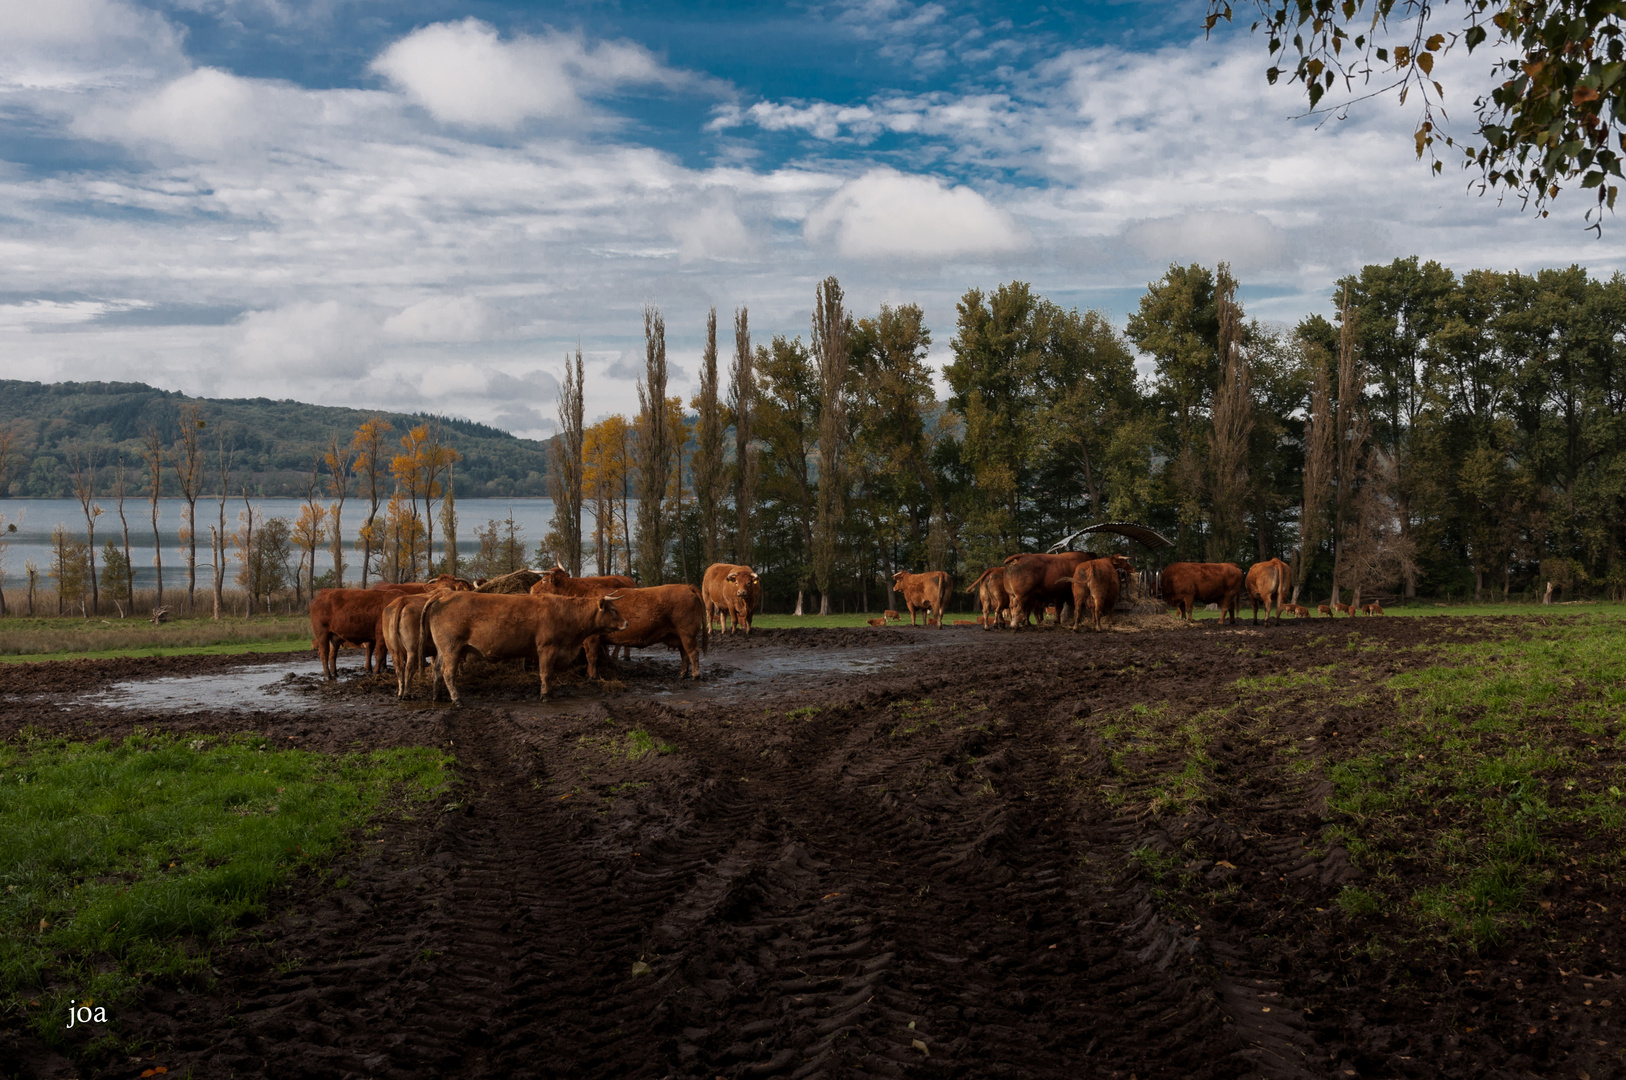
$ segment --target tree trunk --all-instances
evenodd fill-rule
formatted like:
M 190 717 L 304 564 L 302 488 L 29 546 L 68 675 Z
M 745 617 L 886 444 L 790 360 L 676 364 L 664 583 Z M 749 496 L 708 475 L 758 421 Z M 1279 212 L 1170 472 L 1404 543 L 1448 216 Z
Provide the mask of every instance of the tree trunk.
M 799 588 L 797 594 L 797 600 L 794 615 L 801 618 L 804 614 L 803 595 L 803 590 Z

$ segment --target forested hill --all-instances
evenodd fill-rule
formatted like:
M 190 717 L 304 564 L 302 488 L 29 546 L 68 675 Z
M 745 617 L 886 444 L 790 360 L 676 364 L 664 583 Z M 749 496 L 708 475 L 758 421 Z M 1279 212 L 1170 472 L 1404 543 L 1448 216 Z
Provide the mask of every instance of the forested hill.
M 194 398 L 138 383 L 76 382 L 48 384 L 0 379 L 0 435 L 15 433 L 12 461 L 0 463 L 0 494 L 16 497 L 67 497 L 73 494 L 70 465 L 75 448 L 96 453 L 100 486 L 112 483 L 111 472 L 100 467 L 116 463 L 120 453 L 133 471 L 130 492 L 143 492 L 141 438 L 150 429 L 157 429 L 170 449 L 176 442 L 180 409 L 197 404 L 207 425 L 203 446 L 207 449 L 209 491 L 215 486 L 215 456 L 221 433 L 235 453 L 232 487 L 244 486 L 264 496 L 296 495 L 315 458 L 336 434 L 345 445 L 364 421 L 381 416 L 392 425 L 390 447 L 412 427 L 428 423 L 439 427 L 442 442 L 463 455 L 454 470 L 459 497 L 546 496 L 547 443 L 517 437 L 488 425 L 446 417 L 313 405 L 290 400 Z M 173 470 L 166 465 L 163 494 L 180 495 Z

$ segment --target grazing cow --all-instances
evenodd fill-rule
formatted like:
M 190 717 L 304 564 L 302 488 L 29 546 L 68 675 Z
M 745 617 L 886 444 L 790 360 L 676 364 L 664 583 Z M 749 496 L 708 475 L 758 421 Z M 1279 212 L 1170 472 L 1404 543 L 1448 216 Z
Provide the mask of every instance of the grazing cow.
M 1374 602 L 1365 606 L 1363 610 L 1369 615 L 1376 616 L 1383 616 L 1385 612 L 1380 602 Z
M 1292 571 L 1289 565 L 1279 559 L 1273 558 L 1264 562 L 1254 564 L 1247 573 L 1246 586 L 1252 609 L 1252 622 L 1257 623 L 1259 610 L 1262 605 L 1266 611 L 1266 621 L 1280 621 L 1280 612 L 1291 608 L 1288 598 L 1292 587 Z
M 459 664 L 465 651 L 474 651 L 490 661 L 535 656 L 539 665 L 541 697 L 547 697 L 549 674 L 557 663 L 568 662 L 591 636 L 626 626 L 626 621 L 616 607 L 614 597 L 584 598 L 470 592 L 431 597 L 424 606 L 420 621 L 420 634 L 427 648 L 431 642 L 438 655 L 432 680 L 431 702 L 437 700 L 439 683 L 444 677 L 453 704 L 461 703 L 456 683 Z
M 325 679 L 337 678 L 337 650 L 345 644 L 366 648 L 365 670 L 371 673 L 375 670 L 382 672 L 389 653 L 380 635 L 380 620 L 383 610 L 392 599 L 415 592 L 396 585 L 363 589 L 321 589 L 312 601 L 309 614 L 313 636 L 313 646 L 321 662 Z
M 987 568 L 965 592 L 977 595 L 982 614 L 980 620 L 985 629 L 992 630 L 1003 619 L 1008 603 L 1005 581 L 1005 567 Z
M 896 610 L 888 609 L 883 612 L 883 618 L 893 621 L 901 621 L 901 616 Z
M 1040 615 L 1048 604 L 1062 605 L 1071 603 L 1073 574 L 1079 565 L 1101 557 L 1091 552 L 1066 552 L 1058 554 L 1025 554 L 1007 557 L 1004 564 L 1004 584 L 1007 597 L 1007 615 L 1009 624 L 1013 630 L 1025 626 L 1032 615 Z
M 1161 578 L 1163 600 L 1170 606 L 1176 607 L 1181 617 L 1191 621 L 1194 606 L 1198 603 L 1215 603 L 1219 605 L 1221 625 L 1228 619 L 1235 625 L 1238 602 L 1243 585 L 1243 575 L 1240 567 L 1232 563 L 1174 563 L 1164 569 Z
M 1352 614 L 1351 605 L 1346 603 L 1334 603 L 1332 606 L 1335 611 L 1348 615 Z
M 701 592 L 706 614 L 708 631 L 714 616 L 717 622 L 717 631 L 722 632 L 726 627 L 730 634 L 743 625 L 745 635 L 749 636 L 753 615 L 760 603 L 761 593 L 760 578 L 750 566 L 718 563 L 708 567 L 704 573 Z
M 657 644 L 663 644 L 679 649 L 683 657 L 682 674 L 697 679 L 699 655 L 709 649 L 709 625 L 699 590 L 686 583 L 625 590 L 617 595 L 617 607 L 625 620 L 619 629 L 600 635 L 591 636 L 584 643 L 589 678 L 596 678 L 600 647 L 605 644 L 642 648 Z
M 1073 621 L 1071 629 L 1076 632 L 1085 609 L 1089 610 L 1093 630 L 1101 632 L 1103 617 L 1111 625 L 1113 611 L 1120 595 L 1118 569 L 1110 559 L 1095 559 L 1081 564 L 1076 568 L 1072 582 Z
M 911 626 L 915 625 L 916 611 L 925 610 L 925 625 L 931 626 L 934 615 L 939 629 L 952 589 L 952 583 L 947 573 L 942 571 L 930 571 L 919 573 L 899 570 L 894 576 L 893 588 L 902 594 L 911 618 Z
M 1328 604 L 1320 604 L 1317 608 L 1317 614 L 1331 618 L 1333 614 L 1331 609 Z
M 884 627 L 886 624 L 886 620 L 883 616 L 879 618 L 873 618 L 866 620 L 868 625 L 874 627 Z

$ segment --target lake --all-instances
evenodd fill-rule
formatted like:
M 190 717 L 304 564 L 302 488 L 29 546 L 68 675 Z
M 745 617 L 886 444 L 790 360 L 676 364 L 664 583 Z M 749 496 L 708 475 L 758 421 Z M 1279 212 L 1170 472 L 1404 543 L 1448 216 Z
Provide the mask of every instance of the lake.
M 63 524 L 73 536 L 84 537 L 86 520 L 78 502 L 72 499 L 0 499 L 0 583 L 8 589 L 26 585 L 26 561 L 33 560 L 38 566 L 42 587 L 50 587 L 46 578 L 53 558 L 52 529 Z M 504 521 L 512 514 L 528 553 L 546 535 L 554 509 L 550 498 L 519 498 L 511 499 L 458 499 L 457 504 L 459 553 L 466 558 L 478 548 L 473 533 L 489 520 Z M 160 498 L 158 524 L 166 590 L 185 585 L 185 552 L 179 536 L 187 504 L 182 498 Z M 152 588 L 156 583 L 153 533 L 147 499 L 126 498 L 125 513 L 130 525 L 131 555 L 137 588 Z M 207 525 L 220 519 L 218 498 L 200 499 L 197 505 L 199 528 L 198 559 L 199 588 L 203 587 L 213 569 Z M 97 520 L 96 539 L 100 569 L 100 550 L 108 539 L 121 540 L 122 530 L 115 500 L 97 499 L 103 513 Z M 254 499 L 256 522 L 273 517 L 296 520 L 302 500 L 291 498 Z M 366 504 L 352 497 L 345 502 L 342 527 L 353 549 L 365 520 Z M 227 500 L 226 521 L 228 532 L 241 528 L 242 498 Z M 359 584 L 359 551 L 347 557 L 346 583 Z M 317 554 L 317 576 L 332 568 L 326 545 Z M 435 551 L 442 551 L 437 524 Z M 228 575 L 236 570 L 228 563 Z

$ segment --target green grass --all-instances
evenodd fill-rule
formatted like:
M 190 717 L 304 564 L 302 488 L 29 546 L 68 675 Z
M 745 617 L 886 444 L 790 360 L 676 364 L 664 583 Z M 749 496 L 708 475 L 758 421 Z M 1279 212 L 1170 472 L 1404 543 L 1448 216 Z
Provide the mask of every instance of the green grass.
M 278 747 L 259 736 L 217 740 L 138 734 L 122 741 L 89 744 L 37 739 L 0 745 L 0 1011 L 23 1014 L 39 1036 L 55 1044 L 65 1037 L 65 1010 L 70 999 L 112 1007 L 149 977 L 206 977 L 209 947 L 230 937 L 239 922 L 259 908 L 273 887 L 297 866 L 322 864 L 387 803 L 422 801 L 444 789 L 447 757 L 427 749 L 388 750 L 339 757 Z
M 298 615 L 224 619 L 186 618 L 155 625 L 143 620 L 18 617 L 0 618 L 0 662 L 167 655 L 224 654 L 257 651 L 293 651 L 310 647 L 309 617 Z

